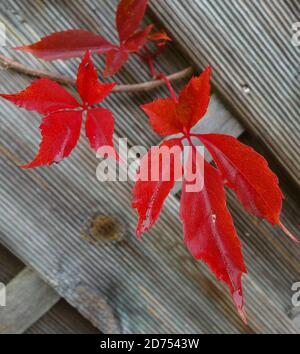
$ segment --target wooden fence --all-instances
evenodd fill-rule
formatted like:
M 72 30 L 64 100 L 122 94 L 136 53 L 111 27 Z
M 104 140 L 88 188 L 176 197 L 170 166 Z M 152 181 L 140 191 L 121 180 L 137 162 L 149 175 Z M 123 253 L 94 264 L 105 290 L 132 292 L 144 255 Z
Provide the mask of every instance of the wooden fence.
M 107 333 L 299 333 L 299 308 L 294 308 L 291 301 L 293 283 L 300 280 L 300 249 L 286 239 L 280 230 L 246 215 L 232 194 L 228 194 L 228 203 L 242 242 L 249 274 L 244 278 L 246 309 L 250 319 L 247 327 L 237 315 L 226 287 L 218 282 L 205 265 L 194 260 L 182 244 L 182 228 L 178 214 L 180 189 L 176 189 L 167 201 L 158 224 L 139 243 L 135 238 L 136 213 L 130 207 L 132 182 L 100 183 L 95 176 L 98 161 L 83 138 L 69 160 L 49 168 L 22 170 L 17 166 L 33 157 L 40 139 L 38 128 L 40 116 L 1 101 L 0 160 L 0 282 L 7 282 L 8 306 L 0 309 L 0 333 L 95 333 L 99 331 Z M 300 20 L 299 2 L 291 0 L 151 0 L 146 19 L 166 29 L 174 39 L 158 64 L 158 69 L 171 74 L 192 65 L 198 72 L 210 63 L 213 69 L 213 96 L 208 115 L 197 127 L 203 132 L 224 132 L 238 137 L 263 152 L 280 178 L 286 198 L 283 209 L 283 222 L 300 238 L 299 188 L 300 184 L 300 101 L 299 78 L 300 48 L 291 44 L 291 25 Z M 0 20 L 7 28 L 7 42 L 0 52 L 25 64 L 75 77 L 78 60 L 45 63 L 25 54 L 10 51 L 11 47 L 33 42 L 52 32 L 72 28 L 80 28 L 104 34 L 115 42 L 114 14 L 117 1 L 105 0 L 37 1 L 8 0 L 0 3 Z M 160 138 L 149 129 L 148 121 L 138 106 L 168 92 L 164 87 L 148 92 L 114 94 L 106 102 L 116 117 L 116 137 L 127 137 L 130 146 L 138 145 L 149 146 L 159 143 Z M 16 92 L 29 84 L 32 78 L 4 68 L 0 72 L 0 92 Z M 149 74 L 136 58 L 132 58 L 116 78 L 116 82 L 135 83 L 149 80 Z M 110 222 L 109 232 L 103 232 L 101 221 Z M 95 57 L 96 66 L 103 69 L 103 59 Z M 174 87 L 178 91 L 185 81 L 178 81 Z

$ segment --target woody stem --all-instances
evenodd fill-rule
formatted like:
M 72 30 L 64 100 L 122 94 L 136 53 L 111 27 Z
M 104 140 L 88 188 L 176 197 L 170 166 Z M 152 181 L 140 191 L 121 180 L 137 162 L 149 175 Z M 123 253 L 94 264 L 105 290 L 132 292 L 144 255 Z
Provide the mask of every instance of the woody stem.
M 147 63 L 149 66 L 151 74 L 153 78 L 159 80 L 163 80 L 168 88 L 169 91 L 173 100 L 177 102 L 177 96 L 171 84 L 170 79 L 170 78 L 163 73 L 159 73 L 155 68 L 154 63 L 154 58 L 151 56 L 149 54 L 148 48 L 145 48 L 145 49 L 148 54 L 144 59 Z
M 166 75 L 162 73 L 159 77 L 165 82 L 171 94 L 172 99 L 176 102 L 178 101 L 177 96 L 172 86 L 170 81 Z
M 76 85 L 76 80 L 67 76 L 45 70 L 32 68 L 19 62 L 6 57 L 0 54 L 0 66 L 5 68 L 14 70 L 20 73 L 35 77 L 44 78 L 48 78 L 50 79 L 66 85 Z M 162 78 L 157 80 L 153 80 L 141 83 L 124 85 L 119 85 L 115 86 L 112 92 L 116 93 L 131 92 L 142 92 L 151 90 L 161 86 L 167 82 Z M 193 74 L 193 67 L 189 67 L 170 75 L 165 77 L 171 82 L 185 78 Z

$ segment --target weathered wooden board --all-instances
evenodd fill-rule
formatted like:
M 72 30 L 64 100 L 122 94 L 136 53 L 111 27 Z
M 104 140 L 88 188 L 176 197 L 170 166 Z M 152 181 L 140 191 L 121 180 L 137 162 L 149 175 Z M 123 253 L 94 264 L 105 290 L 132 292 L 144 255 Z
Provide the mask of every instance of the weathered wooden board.
M 55 333 L 97 333 L 96 329 L 72 307 L 62 299 L 55 305 L 25 332 L 30 334 Z M 7 284 L 26 267 L 23 263 L 4 247 L 0 244 L 0 283 Z M 42 314 L 49 309 L 49 303 L 41 302 L 37 304 L 40 311 L 42 305 L 45 309 L 39 314 Z M 43 290 L 47 298 L 50 299 L 49 295 L 53 290 L 49 286 L 47 291 L 44 287 Z M 28 324 L 22 328 L 32 325 L 32 320 L 30 317 L 27 323 Z M 26 287 L 31 287 L 33 283 L 26 282 Z M 0 322 L 2 318 L 2 308 L 0 308 Z M 33 318 L 37 319 L 37 316 L 34 317 L 35 311 L 32 316 Z M 33 310 L 37 310 L 36 305 Z M 33 299 L 37 300 L 36 295 Z M 38 292 L 42 289 L 38 288 Z
M 48 311 L 46 315 L 36 322 L 33 326 L 28 329 L 25 333 L 30 334 L 96 334 L 101 332 L 94 327 L 73 308 L 66 301 L 61 299 L 52 309 Z
M 175 39 L 196 67 L 202 68 L 210 64 L 213 69 L 213 82 L 216 88 L 230 105 L 244 125 L 267 146 L 296 183 L 300 186 L 300 89 L 299 80 L 300 46 L 296 47 L 292 45 L 292 24 L 299 21 L 300 15 L 300 2 L 285 0 L 253 0 L 249 1 L 241 0 L 217 0 L 213 1 L 205 0 L 151 0 L 150 5 L 152 10 Z
M 0 244 L 0 283 L 6 284 L 24 268 L 24 264 L 19 260 L 10 252 L 4 247 Z M 2 232 L 1 230 L 0 233 Z
M 6 287 L 6 295 L 7 299 L 5 307 L 0 308 L 0 334 L 20 334 L 25 332 L 29 328 L 56 304 L 59 300 L 59 296 L 53 289 L 49 290 L 49 286 L 37 275 L 37 273 L 28 268 L 26 268 L 16 276 Z
M 0 178 L 0 200 L 1 242 L 36 269 L 42 277 L 96 326 L 105 332 L 188 333 L 238 333 L 245 332 L 272 333 L 297 332 L 296 328 L 284 313 L 288 306 L 290 287 L 286 287 L 287 281 L 281 283 L 288 275 L 298 277 L 298 266 L 294 260 L 300 253 L 294 246 L 279 238 L 272 242 L 263 254 L 255 248 L 262 229 L 269 238 L 273 235 L 264 223 L 253 229 L 252 249 L 244 251 L 250 268 L 253 264 L 251 276 L 245 279 L 245 293 L 249 318 L 249 327 L 244 326 L 235 311 L 227 291 L 223 285 L 219 285 L 204 265 L 195 262 L 182 245 L 182 233 L 178 215 L 178 199 L 170 197 L 159 222 L 142 242 L 136 241 L 134 234 L 136 215 L 130 207 L 131 184 L 125 182 L 100 184 L 95 177 L 97 161 L 83 139 L 70 159 L 57 166 L 28 171 L 21 170 L 16 165 L 32 157 L 39 141 L 37 126 L 40 119 L 37 115 L 20 110 L 8 103 L 1 105 L 0 167 L 2 171 Z M 112 23 L 112 10 L 114 3 L 110 1 L 92 2 L 60 2 L 60 9 L 55 2 L 40 3 L 28 1 L 24 3 L 8 1 L 4 5 L 5 19 L 9 28 L 9 40 L 11 44 L 30 42 L 51 31 L 71 27 L 82 27 L 96 31 L 99 23 Z M 149 131 L 145 120 L 135 105 L 152 99 L 154 95 L 148 94 L 113 97 L 108 103 L 118 117 L 117 131 L 119 135 L 129 135 L 130 144 L 151 145 L 160 139 Z M 13 92 L 25 86 L 30 80 L 15 73 L 1 71 L 1 90 Z M 145 79 L 146 74 L 134 61 L 118 76 L 121 82 L 134 82 Z M 162 63 L 166 71 L 176 71 L 183 59 L 177 50 L 170 49 Z M 101 226 L 101 217 L 93 233 L 88 225 L 95 215 L 102 215 L 111 217 L 109 234 L 105 233 Z M 75 62 L 60 63 L 46 65 L 75 75 Z M 266 286 L 275 273 L 278 277 L 278 286 Z M 266 260 L 277 270 L 266 272 L 263 266 Z M 286 253 L 292 254 L 287 267 Z M 31 63 L 28 57 L 22 56 L 23 62 Z M 179 62 L 171 64 L 175 56 Z M 88 16 L 83 16 L 82 11 L 87 11 Z
M 37 273 L 25 267 L 18 275 L 16 272 L 25 266 L 20 261 L 1 246 L 0 250 L 1 254 L 0 277 L 2 283 L 6 284 L 6 289 L 7 307 L 0 307 L 0 334 L 17 333 L 39 334 L 64 333 L 99 333 L 99 331 L 95 328 L 72 307 L 63 300 L 59 300 L 59 295 L 39 277 Z
M 52 281 L 56 287 L 57 277 L 63 283 L 58 285 L 63 293 L 71 293 L 70 289 L 62 287 L 64 283 L 68 284 L 77 272 L 79 266 L 78 262 L 84 262 L 85 257 L 90 261 L 92 254 L 95 258 L 94 247 L 87 247 L 79 238 L 80 231 L 85 215 L 90 215 L 90 208 L 96 208 L 98 204 L 97 197 L 103 199 L 99 203 L 100 212 L 116 215 L 121 222 L 130 223 L 131 227 L 131 242 L 133 242 L 133 251 L 138 244 L 135 244 L 133 233 L 133 224 L 135 219 L 129 209 L 131 215 L 127 216 L 124 212 L 128 207 L 129 195 L 128 189 L 126 189 L 126 195 L 121 196 L 124 188 L 122 185 L 112 189 L 106 186 L 98 186 L 93 177 L 93 173 L 92 158 L 86 146 L 83 149 L 83 157 L 78 157 L 77 162 L 65 162 L 71 167 L 75 163 L 73 171 L 76 181 L 72 181 L 72 170 L 67 169 L 64 175 L 60 175 L 65 169 L 64 165 L 55 167 L 52 171 L 45 169 L 44 176 L 40 177 L 40 172 L 24 172 L 15 167 L 14 163 L 6 159 L 3 162 L 3 169 L 7 169 L 9 165 L 12 169 L 8 175 L 4 175 L 2 183 L 5 188 L 8 198 L 2 198 L 15 212 L 11 215 L 9 210 L 5 210 L 5 227 L 12 225 L 13 229 L 17 228 L 21 233 L 14 237 L 15 242 L 11 236 L 2 240 L 6 243 L 9 243 L 14 250 L 27 259 L 31 259 L 39 270 L 46 266 L 46 274 L 50 271 Z M 26 129 L 26 123 L 22 125 L 7 122 L 8 127 L 5 128 L 5 133 L 8 145 L 11 138 L 16 134 L 15 129 L 20 129 L 18 136 L 22 139 L 23 134 Z M 107 258 L 103 258 L 100 254 L 99 259 L 104 262 L 100 268 L 98 272 L 102 273 L 102 266 L 111 264 L 113 255 L 107 255 L 107 251 L 100 242 L 99 249 L 105 253 Z M 74 253 L 76 249 L 67 242 L 75 242 L 79 244 L 79 250 L 74 255 L 75 259 L 72 257 L 74 263 L 66 261 L 67 253 L 74 248 Z M 26 198 L 18 196 L 18 189 L 13 190 L 17 184 L 27 196 Z M 105 193 L 110 197 L 114 196 L 114 202 L 108 208 Z M 17 180 L 11 182 L 11 189 L 7 184 L 9 174 L 14 175 Z M 41 253 L 41 248 L 46 247 L 47 249 L 45 256 L 38 260 L 37 256 Z M 146 282 L 149 270 L 146 266 L 146 274 L 140 275 L 142 283 Z M 114 261 L 117 268 L 125 266 L 119 263 L 119 255 L 116 254 L 117 259 Z M 97 273 L 95 268 L 91 267 L 90 274 L 95 281 L 94 277 Z M 180 237 L 180 226 L 177 220 L 176 234 Z M 22 227 L 29 230 L 28 235 L 26 232 L 26 237 L 22 236 Z M 21 207 L 25 203 L 32 202 L 31 208 Z M 48 258 L 53 260 L 56 265 L 53 270 Z M 54 180 L 56 185 L 61 185 L 61 191 L 53 186 Z M 172 235 L 175 230 L 166 230 L 167 235 Z M 105 280 L 110 283 L 115 279 L 110 276 Z M 85 185 L 84 190 L 81 190 L 81 181 L 85 181 Z M 166 248 L 159 257 L 162 257 L 170 245 L 165 245 Z M 121 201 L 123 204 L 122 215 L 119 217 L 121 205 Z M 16 216 L 18 219 L 18 225 L 12 222 Z M 71 272 L 70 276 L 64 276 L 63 272 Z M 127 276 L 128 271 L 125 267 L 123 276 Z M 147 251 L 142 245 L 139 251 Z M 77 198 L 82 195 L 85 195 L 84 200 Z M 18 197 L 17 204 L 13 201 L 15 197 Z M 62 246 L 61 242 L 65 243 L 65 252 Z M 117 301 L 114 293 L 110 296 Z M 11 154 L 5 155 L 15 160 Z M 31 232 L 35 234 L 35 237 L 30 237 Z M 79 290 L 74 289 L 72 296 Z M 15 110 L 16 115 L 20 114 L 18 110 Z M 99 287 L 101 282 L 99 277 L 99 283 L 96 281 Z M 73 201 L 69 199 L 71 194 L 73 198 Z M 151 248 L 152 242 L 150 239 L 149 245 Z M 91 252 L 86 254 L 86 248 Z M 130 256 L 125 254 L 125 260 Z M 178 260 L 174 259 L 178 267 Z M 65 266 L 59 265 L 62 261 Z M 104 204 L 104 210 L 100 207 Z M 55 237 L 52 236 L 55 229 Z M 36 240 L 36 234 L 40 236 Z M 49 247 L 52 251 L 49 255 Z M 195 278 L 197 285 L 199 280 Z M 114 273 L 113 267 L 110 271 Z M 10 129 L 10 136 L 7 135 Z M 19 149 L 16 147 L 16 154 Z M 79 170 L 80 175 L 76 176 Z M 82 203 L 77 203 L 79 199 Z M 180 259 L 184 255 L 179 255 Z M 161 269 L 157 269 L 159 274 Z M 21 124 L 21 115 L 19 117 Z M 11 229 L 9 235 L 13 232 Z M 175 286 L 178 287 L 178 281 Z M 21 143 L 24 148 L 25 144 Z M 68 189 L 64 190 L 67 185 Z M 70 241 L 69 237 L 74 240 Z M 34 238 L 36 241 L 33 245 Z M 34 180 L 31 181 L 33 175 Z M 33 193 L 31 197 L 29 193 Z M 3 150 L 4 154 L 7 151 Z M 82 249 L 85 252 L 81 253 Z M 105 192 L 106 188 L 109 189 Z M 158 241 L 161 245 L 161 241 Z
M 67 174 L 63 165 L 50 172 L 46 171 L 41 177 L 48 184 L 48 188 L 42 187 L 23 172 L 19 170 L 10 161 L 4 160 L 14 171 L 15 179 L 12 184 L 16 183 L 22 191 L 33 195 L 29 198 L 18 198 L 17 205 L 13 201 L 15 195 L 8 192 L 13 186 L 7 180 L 6 172 L 1 182 L 5 187 L 0 202 L 5 204 L 3 225 L 8 236 L 2 242 L 8 243 L 19 255 L 31 261 L 45 279 L 98 326 L 109 332 L 107 322 L 101 323 L 105 297 L 116 313 L 122 327 L 122 331 L 172 331 L 177 332 L 188 331 L 222 331 L 223 325 L 230 332 L 250 330 L 243 327 L 235 314 L 233 307 L 224 287 L 218 288 L 213 278 L 204 267 L 198 268 L 181 244 L 181 227 L 177 218 L 178 208 L 175 200 L 167 202 L 166 209 L 158 226 L 143 243 L 135 242 L 134 233 L 135 214 L 129 208 L 130 192 L 127 185 L 98 186 L 92 176 L 93 168 L 86 148 L 81 158 L 70 164 Z M 102 241 L 88 243 L 79 237 L 84 223 L 91 213 L 90 208 L 97 208 L 102 213 L 117 218 L 126 231 L 119 242 L 109 243 Z M 254 325 L 256 331 L 272 331 L 276 323 L 276 331 L 291 331 L 291 327 L 286 323 L 278 328 L 278 315 L 270 321 L 274 312 L 268 313 L 268 319 L 259 319 L 260 315 L 256 313 L 261 297 L 248 285 L 246 293 L 250 313 L 255 319 Z M 86 175 L 76 172 L 82 162 L 85 168 Z M 15 236 L 9 226 L 16 216 L 19 224 L 13 225 Z M 53 187 L 52 183 L 68 186 L 66 190 Z M 281 312 L 280 321 L 286 322 L 285 316 Z M 208 311 L 212 317 L 205 323 Z M 233 315 L 228 318 L 228 311 L 233 311 Z M 24 203 L 30 203 L 30 208 L 26 208 Z M 85 186 L 81 186 L 80 181 L 85 181 Z M 77 197 L 84 196 L 79 203 Z M 78 175 L 73 182 L 72 176 Z

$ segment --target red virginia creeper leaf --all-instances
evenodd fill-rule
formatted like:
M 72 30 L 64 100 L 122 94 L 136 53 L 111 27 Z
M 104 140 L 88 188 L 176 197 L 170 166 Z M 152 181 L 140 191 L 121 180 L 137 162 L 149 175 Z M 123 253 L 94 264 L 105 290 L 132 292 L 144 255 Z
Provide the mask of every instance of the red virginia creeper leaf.
M 192 254 L 196 259 L 204 261 L 216 275 L 218 280 L 222 280 L 228 285 L 238 310 L 244 322 L 246 319 L 243 309 L 243 299 L 241 278 L 243 273 L 246 273 L 246 268 L 244 264 L 241 248 L 241 244 L 236 233 L 232 219 L 227 209 L 225 194 L 221 177 L 217 170 L 204 160 L 204 188 L 199 192 L 187 191 L 187 182 L 184 180 L 182 191 L 180 210 L 180 215 L 184 228 L 184 241 Z M 193 162 L 195 162 L 197 152 L 193 149 L 189 158 L 193 158 Z
M 104 76 L 106 78 L 113 75 L 117 73 L 123 65 L 128 59 L 129 55 L 127 51 L 126 50 L 118 49 L 113 49 L 106 54 L 106 63 L 105 67 Z
M 147 6 L 148 0 L 121 0 L 118 6 L 116 16 L 116 25 L 119 36 L 120 42 L 126 41 L 138 28 L 141 22 L 145 12 Z
M 147 113 L 150 119 L 150 122 L 154 130 L 159 134 L 163 136 L 188 131 L 203 117 L 207 110 L 210 97 L 210 85 L 209 83 L 211 70 L 209 66 L 199 77 L 192 78 L 188 84 L 184 88 L 179 96 L 178 102 L 169 98 L 165 99 L 160 99 L 142 106 L 143 110 Z
M 125 47 L 127 51 L 132 52 L 136 52 L 138 51 L 144 46 L 148 39 L 148 36 L 151 31 L 153 27 L 153 25 L 149 25 L 143 30 L 138 31 L 134 34 L 124 43 L 124 47 Z
M 92 109 L 88 106 L 101 102 L 111 91 L 115 84 L 103 84 L 98 82 L 97 73 L 87 51 L 79 66 L 77 78 L 77 87 L 83 102 L 82 106 L 62 87 L 58 84 L 48 79 L 41 79 L 34 82 L 26 89 L 16 94 L 0 94 L 0 96 L 24 108 L 37 111 L 46 116 L 42 121 L 40 128 L 42 135 L 42 140 L 38 154 L 33 161 L 21 167 L 28 168 L 51 164 L 54 162 L 58 162 L 69 155 L 79 139 L 83 111 L 87 110 L 86 133 L 92 147 L 96 150 L 103 145 L 108 145 L 113 146 L 112 140 L 114 128 L 114 120 L 111 112 L 103 108 L 98 108 Z
M 21 167 L 24 168 L 30 168 L 45 165 L 50 165 L 55 162 L 58 163 L 64 158 L 68 156 L 76 145 L 79 138 L 82 121 L 82 111 L 64 111 L 62 112 L 56 112 L 51 114 L 44 118 L 40 127 L 42 135 L 42 141 L 37 155 L 32 162 L 31 162 Z
M 85 129 L 86 131 L 86 135 L 89 141 L 91 148 L 96 151 L 104 145 L 113 146 L 114 121 L 112 113 L 108 110 L 104 108 L 100 107 L 101 108 L 96 108 L 88 110 L 87 113 Z
M 210 81 L 211 69 L 212 68 L 208 67 L 197 77 L 192 78 L 182 91 L 179 96 L 179 102 L 177 110 L 177 113 L 181 120 L 184 127 L 188 130 L 194 126 L 205 114 L 207 110 L 209 104 L 210 98 Z
M 102 54 L 112 49 L 115 46 L 112 44 L 103 37 L 94 33 L 78 29 L 73 30 L 68 30 L 60 32 L 56 32 L 44 37 L 39 41 L 30 45 L 18 47 L 13 49 L 30 53 L 44 60 L 68 59 L 70 58 L 83 56 L 87 49 L 94 53 Z
M 77 85 L 77 89 L 79 93 L 84 104 L 93 105 L 101 102 L 104 98 L 108 96 L 111 91 L 116 84 L 115 83 L 109 84 L 101 83 L 98 81 L 98 77 L 97 72 L 91 59 L 88 51 L 87 51 L 79 66 L 76 85 Z
M 281 226 L 280 217 L 283 196 L 278 184 L 278 178 L 270 169 L 266 160 L 252 148 L 239 142 L 236 138 L 228 135 L 218 134 L 205 134 L 199 136 L 200 139 L 211 154 L 218 167 L 225 179 L 229 187 L 234 190 L 237 196 L 247 211 L 253 215 L 265 219 L 272 224 L 276 224 Z M 288 231 L 288 236 L 296 240 Z
M 137 209 L 139 215 L 139 219 L 136 230 L 137 237 L 141 237 L 141 234 L 149 230 L 158 218 L 164 202 L 173 187 L 176 180 L 182 177 L 182 169 L 180 157 L 182 148 L 180 139 L 171 139 L 162 143 L 159 147 L 162 155 L 150 155 L 153 151 L 154 147 L 142 158 L 138 175 L 142 178 L 136 181 L 133 193 L 132 207 Z M 157 178 L 151 178 L 151 173 L 157 172 Z M 174 155 L 169 155 L 169 150 L 174 148 Z
M 150 118 L 150 123 L 155 131 L 162 136 L 166 136 L 174 134 L 181 132 L 183 128 L 181 122 L 177 119 L 176 112 L 177 105 L 175 101 L 170 98 L 165 99 L 158 99 L 150 103 L 142 105 L 141 107 Z
M 80 106 L 80 105 L 73 96 L 70 95 L 68 91 L 58 84 L 57 83 L 46 78 L 42 78 L 35 81 L 22 91 L 18 93 L 14 94 L 0 94 L 0 98 L 1 97 L 12 102 L 20 107 L 24 108 L 28 110 L 33 110 L 38 112 L 42 114 L 48 114 L 55 111 L 62 109 L 69 108 L 76 108 Z

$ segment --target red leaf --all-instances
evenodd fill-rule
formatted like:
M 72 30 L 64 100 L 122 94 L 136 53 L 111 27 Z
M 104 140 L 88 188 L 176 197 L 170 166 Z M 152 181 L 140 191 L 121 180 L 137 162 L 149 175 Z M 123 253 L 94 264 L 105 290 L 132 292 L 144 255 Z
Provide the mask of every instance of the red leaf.
M 176 112 L 177 105 L 175 101 L 170 98 L 165 99 L 158 99 L 150 103 L 142 105 L 142 108 L 147 114 L 149 116 L 152 127 L 156 132 L 162 136 L 166 136 L 182 132 L 183 128 L 182 124 L 177 117 Z
M 90 57 L 89 52 L 87 51 L 79 66 L 77 77 L 77 83 L 76 81 L 78 91 L 84 104 L 92 105 L 100 103 L 104 99 L 109 95 L 113 88 L 116 84 L 115 83 L 109 84 L 103 84 L 98 81 L 98 77 L 97 72 Z
M 210 85 L 209 83 L 211 70 L 209 66 L 199 77 L 192 78 L 182 91 L 177 102 L 169 98 L 165 99 L 159 99 L 151 103 L 143 105 L 142 107 L 149 117 L 151 125 L 156 132 L 161 135 L 164 136 L 181 132 L 184 133 L 189 130 L 203 117 L 207 110 L 210 97 Z
M 62 112 L 56 112 L 51 114 L 44 118 L 40 127 L 42 135 L 42 141 L 38 153 L 32 162 L 31 162 L 21 167 L 24 168 L 30 168 L 45 165 L 50 165 L 55 162 L 58 163 L 64 158 L 68 156 L 76 145 L 79 138 L 82 121 L 82 111 L 64 111 Z
M 140 179 L 137 181 L 133 190 L 133 196 L 132 207 L 137 209 L 139 216 L 139 220 L 137 225 L 136 232 L 138 237 L 143 233 L 150 229 L 158 218 L 164 202 L 170 191 L 173 187 L 176 180 L 182 176 L 182 169 L 180 157 L 182 148 L 180 139 L 173 139 L 163 142 L 159 147 L 160 151 L 163 155 L 154 154 L 153 148 L 145 155 L 141 161 L 139 172 Z M 169 156 L 169 149 L 175 147 L 174 155 Z M 155 173 L 155 170 L 157 174 L 156 178 L 151 178 L 151 173 Z
M 101 107 L 102 108 L 97 108 L 91 109 L 87 111 L 86 126 L 85 124 L 86 135 L 89 141 L 91 148 L 96 151 L 104 145 L 113 146 L 114 121 L 112 113 L 106 109 Z
M 75 30 L 68 30 L 60 32 L 56 32 L 44 37 L 39 41 L 30 45 L 18 47 L 13 49 L 30 53 L 44 60 L 68 59 L 70 58 L 83 56 L 87 49 L 94 53 L 103 54 L 115 46 L 112 44 L 103 37 L 94 33 L 78 29 Z
M 0 94 L 0 96 L 11 101 L 17 105 L 24 108 L 37 111 L 47 116 L 44 118 L 40 127 L 42 134 L 42 140 L 38 154 L 32 162 L 22 167 L 29 168 L 44 165 L 49 165 L 54 162 L 58 162 L 69 155 L 76 144 L 80 134 L 80 130 L 82 122 L 82 112 L 87 111 L 86 133 L 92 147 L 97 150 L 100 146 L 105 145 L 113 146 L 112 140 L 114 128 L 114 120 L 111 112 L 103 108 L 92 109 L 88 106 L 101 102 L 111 91 L 115 84 L 103 84 L 98 82 L 97 73 L 87 51 L 79 66 L 77 78 L 77 87 L 83 102 L 82 106 L 62 87 L 56 83 L 48 79 L 41 79 L 36 81 L 26 89 L 17 94 Z
M 203 260 L 211 269 L 216 275 L 219 280 L 223 280 L 228 285 L 239 312 L 244 320 L 242 286 L 241 280 L 242 274 L 246 272 L 241 249 L 241 245 L 235 230 L 232 219 L 227 209 L 226 204 L 225 194 L 221 178 L 217 170 L 205 161 L 204 164 L 204 188 L 199 192 L 187 191 L 188 182 L 184 180 L 181 199 L 180 214 L 184 229 L 184 241 L 192 254 L 196 259 Z M 193 149 L 193 160 L 194 164 L 196 160 L 195 149 Z
M 57 83 L 46 78 L 35 80 L 32 84 L 22 91 L 16 94 L 0 94 L 0 98 L 1 97 L 12 102 L 20 107 L 24 108 L 28 110 L 33 110 L 38 112 L 42 114 L 48 114 L 55 111 L 62 109 L 78 108 L 80 105 L 73 96 L 70 95 L 68 91 L 58 84 Z
M 115 74 L 120 70 L 123 65 L 128 59 L 129 55 L 127 51 L 120 49 L 113 49 L 106 54 L 106 64 L 104 73 L 104 77 L 106 78 Z
M 138 28 L 142 20 L 147 6 L 148 0 L 121 0 L 118 5 L 116 17 L 116 25 L 119 36 L 120 42 L 126 41 Z
M 148 39 L 148 36 L 151 31 L 153 27 L 153 25 L 149 25 L 143 30 L 138 31 L 134 34 L 124 43 L 124 47 L 125 47 L 127 51 L 132 52 L 136 52 L 138 51 L 144 46 Z
M 210 81 L 211 69 L 212 68 L 208 67 L 197 77 L 192 78 L 182 91 L 179 96 L 179 102 L 178 106 L 177 113 L 180 117 L 183 125 L 188 131 L 204 116 L 207 110 L 209 104 L 210 98 Z
M 267 220 L 272 224 L 277 224 L 281 226 L 280 217 L 283 196 L 278 184 L 278 177 L 269 169 L 267 161 L 259 154 L 250 147 L 241 143 L 235 138 L 231 136 L 220 134 L 206 134 L 198 136 L 211 154 L 213 158 L 225 179 L 229 187 L 234 190 L 237 196 L 247 211 L 253 215 Z M 289 232 L 287 236 L 294 238 Z

